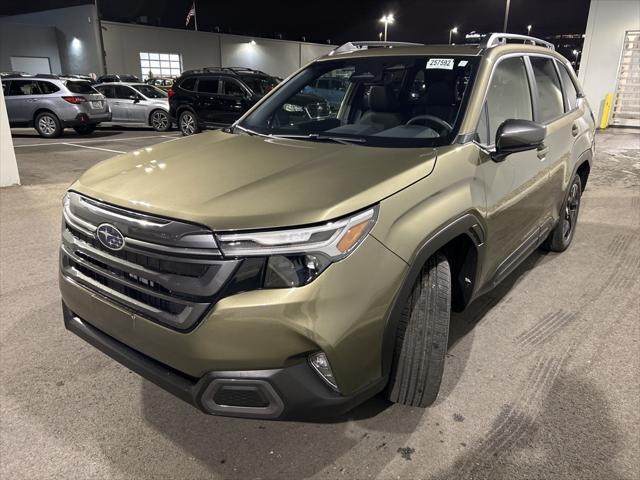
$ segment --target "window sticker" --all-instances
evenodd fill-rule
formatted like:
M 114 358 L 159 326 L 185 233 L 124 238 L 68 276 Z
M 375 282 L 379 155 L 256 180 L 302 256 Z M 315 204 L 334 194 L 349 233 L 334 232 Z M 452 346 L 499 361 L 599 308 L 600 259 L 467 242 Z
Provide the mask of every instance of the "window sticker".
M 458 67 L 465 67 L 468 63 L 468 61 L 466 60 L 462 60 L 458 63 Z
M 427 62 L 426 69 L 441 69 L 452 70 L 454 66 L 454 59 L 450 58 L 451 59 L 441 58 L 432 58 Z

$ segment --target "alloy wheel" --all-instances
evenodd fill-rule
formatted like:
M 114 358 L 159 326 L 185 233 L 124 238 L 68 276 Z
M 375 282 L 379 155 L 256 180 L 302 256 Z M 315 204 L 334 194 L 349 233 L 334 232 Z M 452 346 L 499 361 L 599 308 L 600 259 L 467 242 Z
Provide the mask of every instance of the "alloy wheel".
M 181 116 L 181 128 L 182 132 L 186 135 L 193 135 L 195 132 L 195 118 L 190 114 L 186 113 Z
M 566 241 L 570 237 L 576 224 L 580 200 L 580 188 L 578 184 L 574 183 L 571 187 L 565 208 L 563 223 L 563 237 Z
M 53 135 L 56 130 L 56 124 L 55 120 L 51 117 L 47 115 L 42 115 L 38 122 L 38 126 L 41 132 L 46 135 Z
M 168 123 L 168 119 L 167 115 L 163 112 L 154 112 L 151 118 L 151 123 L 153 128 L 157 130 L 166 130 Z

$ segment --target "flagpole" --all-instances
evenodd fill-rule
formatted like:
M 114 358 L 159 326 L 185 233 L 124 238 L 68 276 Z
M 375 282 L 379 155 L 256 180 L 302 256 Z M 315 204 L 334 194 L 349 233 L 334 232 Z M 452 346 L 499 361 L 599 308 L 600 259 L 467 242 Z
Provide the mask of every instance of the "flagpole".
M 194 1 L 193 5 L 194 7 L 194 19 L 195 31 L 198 31 L 197 20 L 197 9 L 195 0 Z

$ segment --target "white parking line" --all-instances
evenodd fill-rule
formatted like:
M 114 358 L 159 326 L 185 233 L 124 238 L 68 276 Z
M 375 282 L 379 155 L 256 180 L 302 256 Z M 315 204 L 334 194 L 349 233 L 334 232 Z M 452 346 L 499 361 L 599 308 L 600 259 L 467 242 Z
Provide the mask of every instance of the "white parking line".
M 125 153 L 127 152 L 123 151 L 109 149 L 97 147 L 88 146 L 79 144 L 69 143 L 61 143 L 61 145 L 65 145 L 70 146 L 82 148 L 96 150 L 114 153 L 118 153 L 120 154 Z
M 177 139 L 182 137 L 178 135 L 174 136 L 168 135 L 152 135 L 154 136 L 132 137 L 125 138 L 103 139 L 97 139 L 82 141 L 82 143 L 75 142 L 74 144 L 77 145 L 100 142 L 122 142 L 130 140 L 150 139 L 159 138 L 166 138 Z M 19 145 L 14 145 L 14 148 L 35 147 L 55 145 L 66 145 L 69 143 L 63 142 L 52 142 L 48 143 L 27 144 Z

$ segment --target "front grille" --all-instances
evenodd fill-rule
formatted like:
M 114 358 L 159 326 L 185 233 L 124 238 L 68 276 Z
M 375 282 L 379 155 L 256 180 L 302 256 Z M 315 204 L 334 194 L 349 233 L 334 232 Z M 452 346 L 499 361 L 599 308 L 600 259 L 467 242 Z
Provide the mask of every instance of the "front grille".
M 239 265 L 239 261 L 223 259 L 216 245 L 212 232 L 205 227 L 143 214 L 113 206 L 70 192 L 65 200 L 61 258 L 61 267 L 63 275 L 136 313 L 157 322 L 179 330 L 190 330 L 218 298 Z M 109 248 L 98 239 L 97 230 L 103 223 L 120 231 L 124 240 L 124 246 L 120 251 Z

